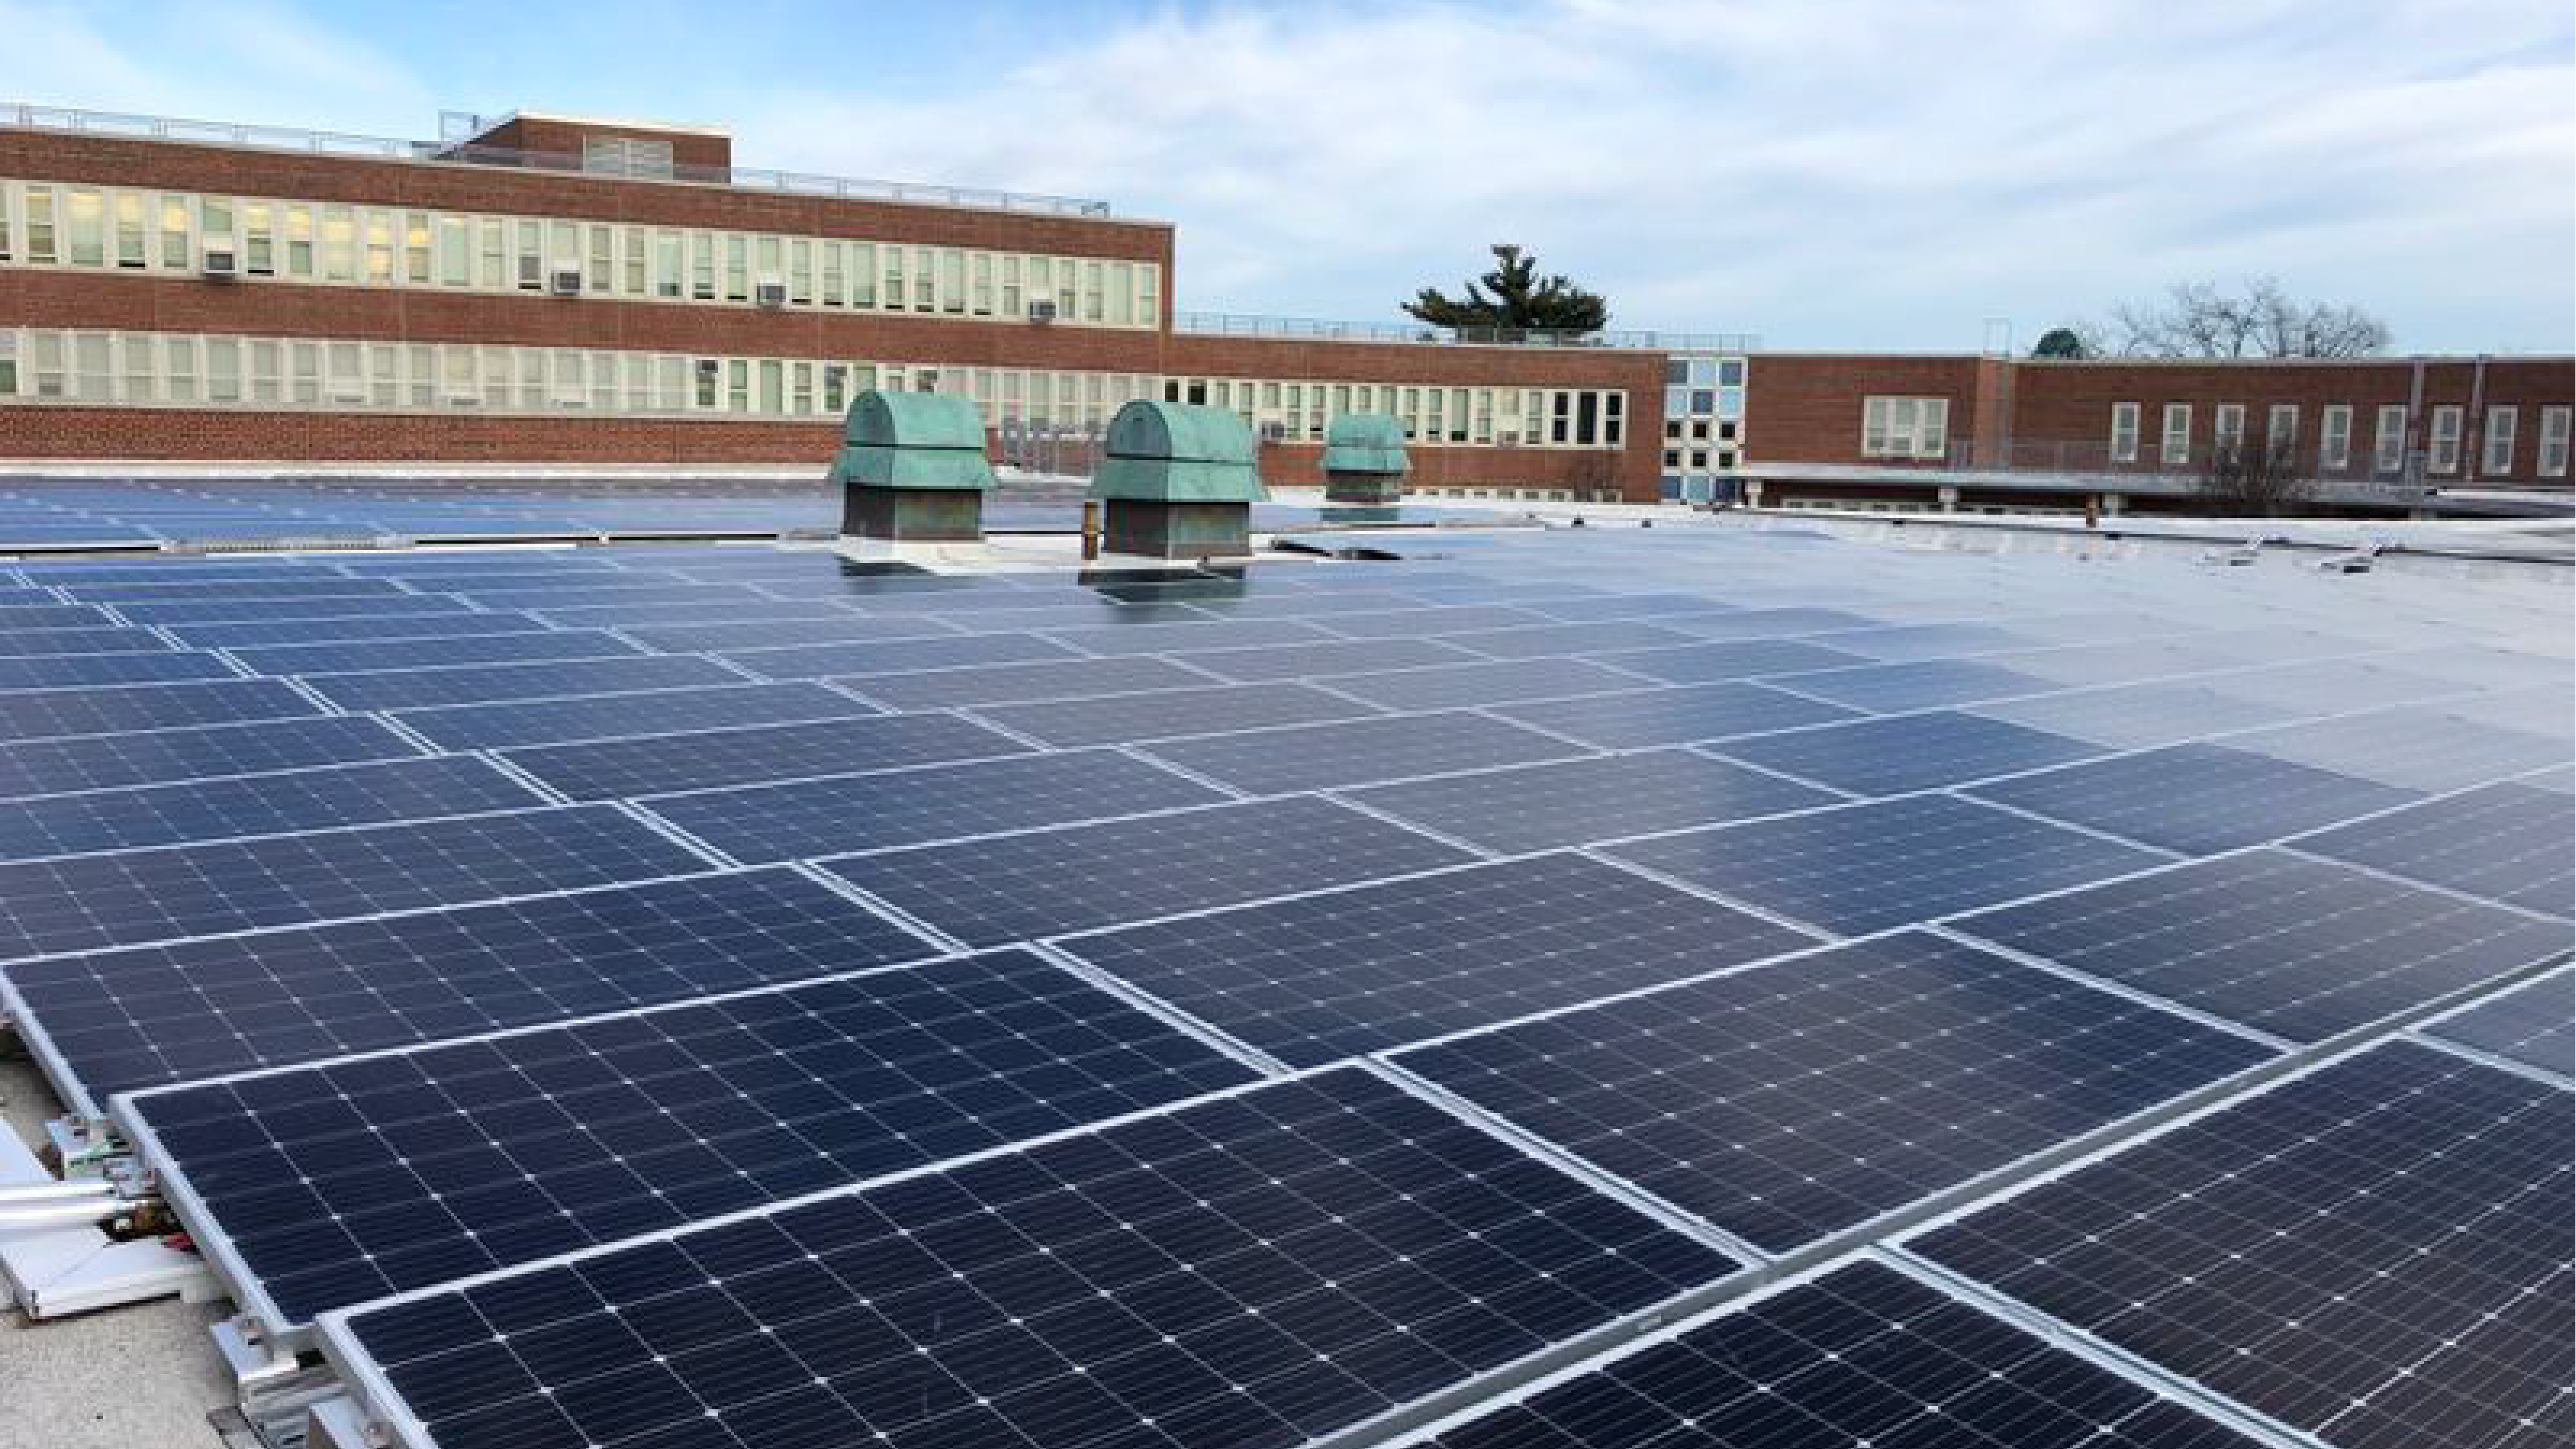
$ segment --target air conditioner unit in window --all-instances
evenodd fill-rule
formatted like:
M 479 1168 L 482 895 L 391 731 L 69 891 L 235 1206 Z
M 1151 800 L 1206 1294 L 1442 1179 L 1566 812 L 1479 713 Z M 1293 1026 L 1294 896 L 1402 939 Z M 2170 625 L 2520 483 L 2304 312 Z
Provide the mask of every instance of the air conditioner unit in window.
M 232 279 L 239 275 L 238 258 L 236 251 L 228 244 L 220 245 L 208 245 L 202 252 L 200 269 L 203 276 L 212 279 Z
M 1260 435 L 1263 440 L 1273 442 L 1285 440 L 1287 433 L 1287 428 L 1283 423 L 1272 422 L 1262 424 Z
M 548 289 L 554 296 L 579 296 L 583 289 L 583 279 L 581 271 L 576 267 L 558 267 L 551 270 L 548 276 Z
M 754 290 L 754 301 L 757 306 L 770 309 L 783 308 L 788 300 L 784 282 L 764 279 L 756 284 Z
M 1522 435 L 1516 431 L 1506 430 L 1496 433 L 1496 443 L 1501 446 L 1516 446 L 1521 443 Z
M 1055 320 L 1057 313 L 1056 304 L 1051 300 L 1038 300 L 1030 302 L 1028 311 L 1029 321 L 1040 323 L 1050 323 Z

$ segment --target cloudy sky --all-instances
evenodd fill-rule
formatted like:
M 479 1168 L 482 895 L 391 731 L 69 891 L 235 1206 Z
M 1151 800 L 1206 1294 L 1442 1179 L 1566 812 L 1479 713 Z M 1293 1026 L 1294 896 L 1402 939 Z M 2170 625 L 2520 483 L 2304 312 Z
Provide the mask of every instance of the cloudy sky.
M 1095 196 L 1179 224 L 1181 307 L 1384 321 L 1422 283 L 1456 286 L 1495 240 L 1515 241 L 1610 297 L 1617 326 L 1757 332 L 1771 347 L 1970 349 L 2000 317 L 2018 342 L 2180 279 L 2276 274 L 2293 293 L 2359 304 L 2387 318 L 2403 351 L 2576 349 L 2576 21 L 2566 0 L 1562 0 L 1551 3 L 1129 5 L 1086 0 L 908 5 L 656 0 L 611 4 L 69 4 L 0 0 L 0 98 L 410 136 L 433 135 L 438 110 L 550 109 L 729 125 L 744 164 Z

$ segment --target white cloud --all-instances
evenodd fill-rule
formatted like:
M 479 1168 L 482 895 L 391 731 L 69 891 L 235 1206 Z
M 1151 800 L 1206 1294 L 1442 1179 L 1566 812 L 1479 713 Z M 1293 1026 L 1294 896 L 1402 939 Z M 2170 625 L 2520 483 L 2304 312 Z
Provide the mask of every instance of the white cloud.
M 1516 240 L 1611 295 L 1622 325 L 1757 330 L 1774 346 L 1973 347 L 1984 316 L 2012 316 L 2022 335 L 2186 276 L 2277 273 L 2294 288 L 2380 309 L 2409 347 L 2568 347 L 2576 247 L 2569 17 L 2553 3 L 2351 4 L 2290 0 L 2208 7 L 2059 0 L 1719 0 L 1569 0 L 1524 11 L 1434 4 L 1157 13 L 931 101 L 776 90 L 738 117 L 746 151 L 798 164 L 1100 195 L 1180 222 L 1182 306 L 1383 317 L 1420 283 L 1455 284 L 1492 240 Z
M 436 109 L 429 87 L 404 63 L 367 43 L 287 9 L 259 3 L 123 7 L 0 0 L 0 99 L 89 109 L 405 137 L 419 136 Z

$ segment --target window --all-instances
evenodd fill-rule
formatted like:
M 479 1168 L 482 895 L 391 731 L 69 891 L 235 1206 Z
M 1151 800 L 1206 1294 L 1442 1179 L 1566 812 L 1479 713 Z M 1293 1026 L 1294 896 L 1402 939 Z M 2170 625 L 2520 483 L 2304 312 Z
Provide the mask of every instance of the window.
M 65 192 L 66 226 L 67 241 L 64 260 L 73 265 L 99 266 L 104 264 L 104 201 L 100 192 L 93 190 L 72 189 Z
M 310 207 L 291 205 L 283 208 L 286 247 L 283 272 L 290 278 L 310 280 L 315 272 L 314 220 Z
M 486 218 L 477 223 L 478 233 L 476 284 L 485 289 L 498 289 L 508 284 L 508 249 L 504 223 L 498 219 Z
M 2159 460 L 2166 467 L 2177 467 L 2189 464 L 2192 415 L 2192 405 L 2185 403 L 2167 403 L 2162 410 L 2162 425 Z
M 2123 463 L 2133 462 L 2137 459 L 2141 422 L 2141 405 L 2133 401 L 2112 404 L 2109 448 L 2111 461 Z
M 587 226 L 586 281 L 587 290 L 596 293 L 607 293 L 616 286 L 615 229 L 605 225 L 594 223 Z
M 115 198 L 116 263 L 121 268 L 140 269 L 147 266 L 144 197 L 139 193 L 119 192 Z
M 159 203 L 160 266 L 166 270 L 184 270 L 192 267 L 195 261 L 191 225 L 193 208 L 188 197 L 164 193 Z M 0 219 L 0 257 L 6 254 L 5 219 Z
M 470 224 L 465 218 L 441 217 L 438 226 L 438 280 L 442 285 L 460 287 L 470 285 L 472 264 L 470 233 Z
M 620 289 L 627 296 L 639 297 L 647 295 L 647 269 L 648 261 L 646 234 L 643 229 L 630 227 L 623 230 L 620 281 Z
M 2298 408 L 2294 405 L 2276 405 L 2271 406 L 2268 411 L 2265 436 L 2267 448 L 2279 453 L 2286 453 L 2296 447 L 2298 428 Z
M 2518 417 L 2516 408 L 2511 406 L 2497 406 L 2488 408 L 2484 430 L 2480 472 L 2489 476 L 2503 476 L 2512 473 Z
M 146 334 L 124 334 L 117 339 L 122 364 L 120 397 L 129 402 L 146 402 L 154 400 L 157 371 L 155 364 L 155 338 Z
M 164 339 L 166 363 L 166 396 L 173 402 L 193 403 L 199 400 L 198 340 L 190 337 L 171 337 Z M 0 382 L 0 392 L 7 392 L 5 384 Z
M 2375 474 L 2390 476 L 2400 474 L 2404 470 L 2406 448 L 2407 408 L 2395 405 L 2383 405 L 2377 409 L 2373 445 L 2372 468 Z
M 55 224 L 55 197 L 50 187 L 28 187 L 25 196 L 27 260 L 32 263 L 50 264 L 57 260 L 57 242 Z
M 2535 467 L 2536 475 L 2542 477 L 2564 477 L 2568 470 L 2570 443 L 2571 409 L 2566 406 L 2550 406 L 2541 408 L 2538 451 Z
M 680 232 L 661 230 L 654 233 L 651 278 L 652 295 L 674 300 L 681 296 L 681 279 L 683 267 L 683 247 Z
M 670 141 L 618 136 L 584 135 L 581 168 L 586 172 L 620 176 L 669 179 L 674 175 L 674 152 Z
M 0 183 L 0 263 L 12 258 L 12 199 L 10 195 L 12 188 Z
M 2240 454 L 2243 441 L 2245 410 L 2242 404 L 2219 404 L 2215 410 L 2213 428 L 2213 453 L 2222 458 L 2232 458 Z
M 715 240 L 711 234 L 704 232 L 690 233 L 688 247 L 691 272 L 691 296 L 698 300 L 711 300 L 715 298 Z
M 2329 405 L 2322 410 L 2319 461 L 2321 469 L 2336 471 L 2347 469 L 2349 463 L 2353 409 L 2348 405 Z
M 802 239 L 792 240 L 789 247 L 788 296 L 790 302 L 798 306 L 812 305 L 815 297 L 815 275 L 812 243 Z
M 2427 453 L 2427 471 L 2437 474 L 2450 474 L 2458 469 L 2463 417 L 2463 409 L 2455 405 L 2434 407 L 2431 413 Z
M 357 229 L 354 213 L 347 207 L 328 207 L 323 210 L 320 221 L 320 274 L 325 281 L 346 282 L 355 278 Z
M 428 285 L 432 280 L 433 235 L 430 219 L 426 213 L 412 212 L 406 215 L 403 228 L 404 280 L 412 285 Z
M 1938 458 L 1945 455 L 1948 398 L 1871 396 L 1864 400 L 1863 457 Z

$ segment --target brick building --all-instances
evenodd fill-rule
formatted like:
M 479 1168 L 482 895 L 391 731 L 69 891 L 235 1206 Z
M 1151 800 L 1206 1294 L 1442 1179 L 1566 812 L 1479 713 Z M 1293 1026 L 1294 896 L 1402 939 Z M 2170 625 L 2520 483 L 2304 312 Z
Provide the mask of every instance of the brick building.
M 2229 440 L 2295 433 L 2335 497 L 2372 507 L 2412 480 L 2566 486 L 2570 368 L 2567 359 L 2155 364 L 1755 352 L 1748 339 L 1616 334 L 1557 340 L 1210 316 L 1175 308 L 1174 228 L 1077 199 L 789 176 L 737 166 L 720 130 L 528 113 L 451 125 L 442 141 L 413 143 L 0 105 L 0 459 L 823 464 L 846 402 L 866 387 L 937 389 L 975 398 L 998 436 L 1095 427 L 1128 398 L 1157 396 L 1234 407 L 1259 427 L 1274 481 L 1315 482 L 1326 418 L 1343 410 L 1393 412 L 1412 434 L 1416 487 L 1470 497 L 1753 497 L 1796 505 L 2070 507 L 2078 491 L 2152 508 Z

